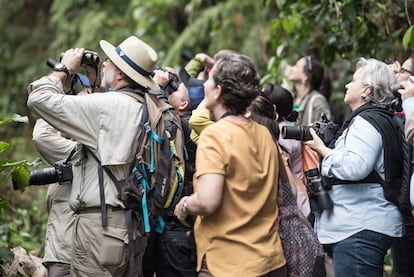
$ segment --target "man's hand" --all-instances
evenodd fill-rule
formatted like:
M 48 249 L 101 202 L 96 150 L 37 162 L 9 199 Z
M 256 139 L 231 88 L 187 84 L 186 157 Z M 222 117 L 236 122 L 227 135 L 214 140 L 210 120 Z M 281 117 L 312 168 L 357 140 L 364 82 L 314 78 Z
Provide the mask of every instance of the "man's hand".
M 61 60 L 61 63 L 65 65 L 71 75 L 73 75 L 79 72 L 81 65 L 81 61 L 84 54 L 84 48 L 73 48 L 65 51 Z
M 154 75 L 153 80 L 158 84 L 164 88 L 168 85 L 169 81 L 169 74 L 168 72 L 163 70 L 157 69 L 158 70 L 154 70 Z

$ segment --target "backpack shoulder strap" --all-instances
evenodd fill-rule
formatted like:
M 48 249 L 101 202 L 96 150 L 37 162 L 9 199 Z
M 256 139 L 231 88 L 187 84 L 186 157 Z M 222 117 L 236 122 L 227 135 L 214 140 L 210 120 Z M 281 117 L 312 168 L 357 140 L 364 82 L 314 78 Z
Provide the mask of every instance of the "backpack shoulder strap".
M 88 147 L 84 146 L 83 146 L 86 151 L 89 152 L 96 161 L 98 165 L 98 175 L 99 187 L 99 191 L 101 207 L 101 211 L 102 227 L 106 228 L 108 224 L 107 221 L 107 213 L 106 209 L 105 198 L 103 182 L 103 167 L 100 160 L 96 157 L 96 156 Z
M 139 102 L 143 104 L 145 103 L 145 99 L 144 98 L 142 94 L 141 96 L 141 94 L 126 90 L 122 90 L 120 91 L 116 91 L 124 94 L 125 94 L 131 97 L 136 99 Z

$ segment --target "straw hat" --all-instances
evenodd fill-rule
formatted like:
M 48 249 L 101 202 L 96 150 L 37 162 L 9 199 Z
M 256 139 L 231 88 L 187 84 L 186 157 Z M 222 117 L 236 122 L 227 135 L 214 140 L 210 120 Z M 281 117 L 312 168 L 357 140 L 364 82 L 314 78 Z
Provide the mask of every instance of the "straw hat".
M 130 78 L 142 86 L 154 90 L 160 90 L 159 86 L 154 81 L 152 78 L 152 73 L 158 58 L 156 52 L 146 43 L 134 36 L 130 36 L 122 42 L 119 46 L 115 47 L 110 43 L 104 40 L 100 40 L 100 46 L 109 59 L 124 73 Z

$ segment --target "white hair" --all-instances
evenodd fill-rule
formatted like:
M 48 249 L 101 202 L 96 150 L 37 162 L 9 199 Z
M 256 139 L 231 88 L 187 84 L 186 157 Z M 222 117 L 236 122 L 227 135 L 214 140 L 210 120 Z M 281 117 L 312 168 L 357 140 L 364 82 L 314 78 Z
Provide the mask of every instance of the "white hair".
M 383 62 L 377 60 L 372 58 L 368 59 L 360 58 L 357 63 L 357 69 L 361 71 L 361 83 L 371 88 L 371 93 L 366 97 L 367 102 L 370 102 L 377 106 L 384 107 L 388 107 L 392 101 L 395 97 L 392 91 L 393 88 L 398 87 L 397 79 L 395 75 L 389 66 Z

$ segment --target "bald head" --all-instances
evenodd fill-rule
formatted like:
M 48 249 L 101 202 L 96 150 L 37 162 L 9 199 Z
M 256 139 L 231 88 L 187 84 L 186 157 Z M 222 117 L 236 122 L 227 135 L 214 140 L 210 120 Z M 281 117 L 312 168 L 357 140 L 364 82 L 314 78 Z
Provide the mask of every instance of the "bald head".
M 186 114 L 189 110 L 191 106 L 187 88 L 185 86 L 183 83 L 180 83 L 177 90 L 169 95 L 168 100 L 169 102 L 180 115 Z

